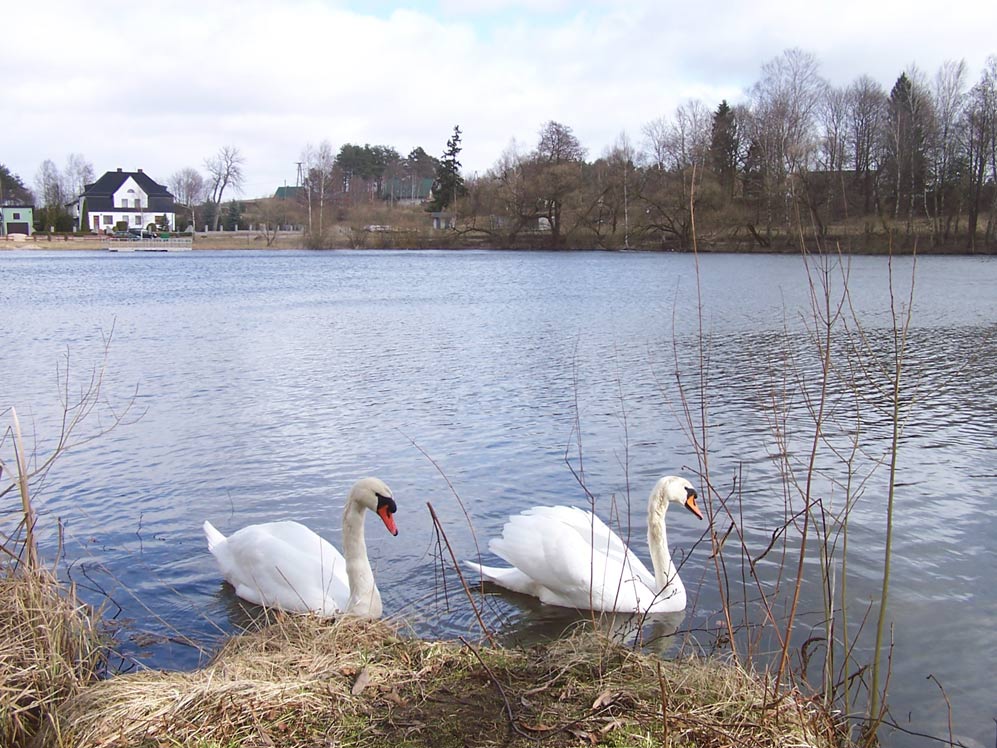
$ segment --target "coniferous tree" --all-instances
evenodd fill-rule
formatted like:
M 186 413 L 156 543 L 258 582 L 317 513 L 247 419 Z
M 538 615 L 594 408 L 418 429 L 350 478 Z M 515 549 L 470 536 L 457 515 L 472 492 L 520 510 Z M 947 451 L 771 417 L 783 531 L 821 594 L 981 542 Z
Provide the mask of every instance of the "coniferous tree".
M 0 200 L 7 202 L 18 203 L 31 203 L 34 199 L 30 189 L 26 187 L 20 177 L 16 174 L 11 172 L 4 164 L 0 164 Z
M 904 71 L 897 80 L 890 93 L 887 111 L 887 122 L 886 167 L 893 193 L 893 219 L 905 217 L 907 230 L 911 233 L 916 200 L 923 192 L 926 180 L 928 120 L 930 116 L 930 101 L 923 88 Z
M 459 198 L 467 195 L 467 189 L 460 173 L 461 164 L 457 157 L 461 150 L 461 133 L 459 125 L 455 125 L 452 137 L 447 142 L 446 149 L 436 171 L 436 175 L 433 186 L 433 198 L 426 208 L 430 211 L 438 212 L 454 205 Z
M 723 99 L 713 116 L 713 121 L 709 157 L 711 166 L 719 179 L 722 193 L 725 199 L 733 199 L 735 190 L 737 162 L 740 145 L 737 123 L 733 109 Z

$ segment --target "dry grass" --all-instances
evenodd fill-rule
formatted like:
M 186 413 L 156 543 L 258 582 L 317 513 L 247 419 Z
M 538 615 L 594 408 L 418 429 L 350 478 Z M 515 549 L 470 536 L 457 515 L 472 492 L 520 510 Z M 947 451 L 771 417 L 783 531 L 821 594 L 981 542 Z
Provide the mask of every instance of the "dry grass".
M 254 232 L 214 232 L 210 234 L 196 234 L 193 245 L 193 250 L 220 249 L 300 249 L 305 246 L 304 239 L 299 232 L 282 232 L 272 247 L 267 247 L 264 239 Z M 7 249 L 33 249 L 49 251 L 98 250 L 106 249 L 109 244 L 108 239 L 97 236 L 77 236 L 69 237 L 57 236 L 49 240 L 47 235 L 39 235 L 22 242 L 0 242 L 0 251 Z M 342 246 L 348 246 L 343 238 Z
M 46 570 L 27 571 L 25 567 L 8 564 L 0 572 L 0 712 L 0 746 L 25 746 L 41 725 L 50 721 L 53 710 L 99 677 L 104 665 L 103 651 L 93 612 L 78 603 L 72 590 L 64 587 Z
M 403 635 L 386 623 L 345 620 L 333 623 L 309 617 L 285 617 L 261 631 L 232 638 L 209 666 L 191 673 L 146 672 L 115 677 L 73 693 L 41 736 L 38 745 L 112 748 L 127 746 L 423 746 L 574 745 L 661 746 L 831 746 L 838 735 L 830 719 L 807 701 L 789 695 L 763 713 L 764 688 L 745 672 L 717 662 L 664 663 L 587 633 L 528 650 L 475 647 L 464 643 L 425 642 Z M 668 706 L 662 720 L 662 693 Z

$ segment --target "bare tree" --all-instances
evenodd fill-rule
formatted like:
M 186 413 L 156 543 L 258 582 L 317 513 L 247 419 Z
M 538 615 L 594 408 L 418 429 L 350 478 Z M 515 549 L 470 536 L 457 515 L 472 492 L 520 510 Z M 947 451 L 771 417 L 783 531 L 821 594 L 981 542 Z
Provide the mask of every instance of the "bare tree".
M 35 179 L 36 194 L 45 208 L 56 208 L 61 209 L 66 201 L 66 197 L 63 186 L 62 176 L 54 162 L 49 159 L 45 159 L 40 166 Z
M 839 215 L 847 215 L 847 193 L 843 172 L 847 149 L 847 136 L 848 96 L 845 89 L 827 86 L 817 108 L 816 119 L 817 146 L 815 159 L 816 173 L 801 170 L 799 176 L 811 218 L 818 232 L 822 235 L 826 232 L 826 220 Z
M 712 114 L 699 100 L 691 100 L 678 106 L 671 119 L 662 117 L 649 123 L 643 128 L 645 137 L 645 146 L 651 158 L 653 165 L 663 169 L 684 169 L 694 165 L 703 166 L 709 150 L 711 138 Z
M 221 218 L 220 206 L 226 189 L 230 188 L 236 192 L 240 192 L 243 184 L 244 176 L 242 170 L 244 159 L 236 146 L 223 146 L 214 157 L 206 158 L 204 164 L 208 174 L 208 183 L 209 201 L 214 207 L 214 231 L 218 230 Z
M 880 147 L 887 103 L 887 94 L 880 84 L 867 75 L 863 75 L 854 81 L 847 89 L 848 145 L 850 149 L 855 183 L 860 188 L 863 199 L 862 211 L 866 216 L 872 212 L 875 189 L 875 181 L 880 159 Z
M 991 247 L 997 242 L 997 56 L 990 55 L 981 78 L 981 87 L 985 89 L 984 99 L 986 116 L 989 122 L 989 138 L 986 142 L 986 152 L 989 168 L 989 183 L 995 187 L 991 191 L 991 202 L 985 236 L 986 244 Z
M 844 167 L 847 144 L 847 129 L 848 95 L 845 89 L 828 86 L 818 108 L 818 114 L 820 138 L 818 157 L 818 167 L 826 172 L 840 173 Z
M 959 184 L 960 166 L 958 159 L 961 136 L 960 128 L 963 123 L 962 113 L 966 99 L 965 83 L 967 69 L 963 59 L 957 62 L 948 60 L 937 71 L 933 93 L 933 103 L 935 115 L 931 152 L 933 187 L 931 191 L 932 205 L 925 207 L 931 218 L 934 242 L 937 246 L 949 237 L 953 222 L 958 220 L 961 207 Z
M 552 164 L 583 161 L 585 155 L 585 151 L 570 127 L 552 120 L 545 124 L 541 129 L 536 154 L 537 158 Z
M 197 170 L 191 167 L 186 167 L 172 174 L 167 182 L 174 196 L 175 201 L 188 210 L 191 227 L 196 228 L 196 207 L 206 199 L 206 187 L 204 178 Z
M 662 117 L 644 126 L 645 147 L 649 162 L 638 188 L 645 225 L 643 231 L 652 235 L 664 245 L 673 240 L 685 247 L 691 244 L 692 220 L 692 199 L 697 205 L 705 193 L 692 183 L 701 181 L 710 152 L 712 136 L 713 114 L 697 99 L 679 105 L 671 118 Z
M 761 182 L 761 198 L 764 209 L 767 233 L 771 231 L 778 210 L 788 234 L 792 218 L 791 201 L 796 195 L 794 175 L 811 167 L 816 150 L 814 121 L 827 84 L 819 74 L 819 65 L 814 55 L 795 48 L 786 51 L 763 66 L 763 77 L 751 89 L 751 121 L 752 145 L 760 166 Z
M 514 138 L 500 156 L 497 162 L 483 177 L 471 180 L 464 219 L 469 228 L 492 237 L 493 241 L 500 246 L 514 246 L 525 231 L 535 229 L 537 220 L 543 215 L 537 181 L 534 177 L 531 155 L 527 154 Z
M 621 174 L 623 205 L 624 231 L 624 247 L 630 249 L 630 201 L 632 193 L 632 182 L 637 158 L 636 151 L 627 133 L 621 132 L 609 153 L 607 159 L 617 174 Z
M 71 153 L 68 157 L 62 176 L 63 193 L 67 199 L 78 198 L 84 191 L 87 185 L 95 182 L 95 171 L 93 165 L 80 154 Z
M 604 248 L 615 248 L 620 246 L 619 232 L 622 227 L 622 246 L 629 249 L 631 234 L 631 201 L 639 191 L 638 155 L 627 133 L 621 131 L 613 144 L 605 150 L 602 156 L 593 163 L 584 167 L 584 178 L 581 190 L 579 223 L 590 231 L 596 244 Z
M 979 81 L 971 89 L 963 116 L 964 120 L 963 128 L 964 138 L 962 155 L 968 167 L 967 203 L 968 225 L 968 245 L 973 251 L 977 248 L 979 220 L 987 184 L 997 185 L 997 56 L 990 56 Z M 994 242 L 997 218 L 997 189 L 991 189 L 992 198 L 985 236 L 988 246 Z
M 35 178 L 35 190 L 36 198 L 41 202 L 41 208 L 36 211 L 36 216 L 43 227 L 62 231 L 72 230 L 73 221 L 66 209 L 68 197 L 65 191 L 63 176 L 52 160 L 46 159 L 41 164 Z
M 546 219 L 551 232 L 551 246 L 558 247 L 562 243 L 565 233 L 563 221 L 565 202 L 580 188 L 585 151 L 570 127 L 554 121 L 550 121 L 541 128 L 537 149 L 533 154 L 531 171 L 537 182 L 541 212 Z
M 336 155 L 328 140 L 323 140 L 317 147 L 307 144 L 300 157 L 305 167 L 304 184 L 308 214 L 308 246 L 317 247 L 326 246 L 325 238 L 326 228 L 325 224 L 326 204 L 331 198 L 334 192 L 334 169 L 336 165 Z
M 254 201 L 247 210 L 245 217 L 254 225 L 257 232 L 265 240 L 267 248 L 272 247 L 279 233 L 281 225 L 287 223 L 288 203 L 284 200 L 273 198 L 267 198 Z

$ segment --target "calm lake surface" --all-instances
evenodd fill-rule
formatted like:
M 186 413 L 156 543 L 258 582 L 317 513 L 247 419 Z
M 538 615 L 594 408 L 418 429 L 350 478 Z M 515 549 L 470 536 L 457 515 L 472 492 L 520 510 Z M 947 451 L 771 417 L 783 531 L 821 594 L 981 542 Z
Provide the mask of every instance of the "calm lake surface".
M 694 396 L 704 371 L 709 403 L 709 468 L 715 488 L 725 497 L 739 475 L 744 523 L 757 554 L 785 513 L 779 453 L 788 450 L 799 464 L 809 453 L 802 399 L 787 394 L 789 445 L 777 444 L 779 389 L 813 381 L 816 357 L 806 337 L 810 287 L 801 257 L 724 255 L 699 257 L 707 367 L 700 366 L 695 257 L 677 254 L 459 252 L 200 252 L 169 255 L 0 251 L 0 410 L 14 404 L 40 457 L 50 453 L 58 432 L 60 379 L 69 368 L 69 398 L 86 387 L 111 332 L 103 396 L 117 409 L 136 396 L 126 424 L 65 454 L 36 490 L 47 553 L 57 553 L 56 519 L 62 519 L 67 571 L 93 601 L 109 595 L 133 661 L 154 667 L 193 668 L 249 616 L 222 582 L 199 529 L 205 518 L 227 533 L 251 522 L 294 517 L 339 544 L 341 507 L 352 481 L 370 473 L 387 480 L 397 498 L 400 535 L 393 539 L 370 517 L 366 537 L 387 614 L 406 619 L 420 636 L 477 636 L 475 618 L 446 559 L 446 575 L 426 503 L 431 502 L 458 557 L 472 558 L 511 513 L 535 504 L 588 502 L 568 464 L 581 471 L 603 517 L 631 502 L 632 543 L 646 560 L 646 495 L 659 475 L 681 472 L 696 481 L 697 458 L 683 424 L 675 371 Z M 919 258 L 906 375 L 914 401 L 901 442 L 890 615 L 895 630 L 890 700 L 894 719 L 911 730 L 947 735 L 945 705 L 933 674 L 953 702 L 956 737 L 968 745 L 992 745 L 997 709 L 997 518 L 993 509 L 997 469 L 997 261 L 989 258 Z M 875 618 L 882 564 L 887 470 L 883 467 L 868 480 L 851 519 L 848 592 L 851 619 Z M 719 586 L 702 524 L 689 513 L 669 513 L 669 544 L 679 552 L 691 605 L 673 622 L 709 646 L 719 624 Z M 874 350 L 885 355 L 890 326 L 887 260 L 860 256 L 850 261 L 851 302 Z M 576 619 L 511 595 L 489 594 L 483 612 L 491 627 L 528 641 Z M 864 387 L 862 475 L 884 449 L 888 419 L 879 381 Z M 829 506 L 840 501 L 844 466 L 824 456 L 818 492 Z M 809 627 L 821 621 L 817 566 L 810 565 L 800 608 Z M 905 301 L 912 261 L 894 261 L 898 301 Z M 88 419 L 80 434 L 90 434 L 110 417 L 105 409 Z M 890 732 L 888 745 L 922 745 L 924 739 Z M 868 623 L 858 650 L 871 648 L 873 622 Z M 465 504 L 475 535 L 449 485 Z

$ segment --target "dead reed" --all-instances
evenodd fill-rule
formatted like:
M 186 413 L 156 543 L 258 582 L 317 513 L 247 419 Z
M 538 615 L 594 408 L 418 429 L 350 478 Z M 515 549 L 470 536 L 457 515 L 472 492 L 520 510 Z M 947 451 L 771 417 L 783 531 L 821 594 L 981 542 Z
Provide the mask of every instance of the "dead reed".
M 26 746 L 30 737 L 51 721 L 53 712 L 59 705 L 99 678 L 104 668 L 104 652 L 96 620 L 91 610 L 79 603 L 72 589 L 64 586 L 47 570 L 6 563 L 0 573 L 0 746 Z
M 45 727 L 37 745 L 113 748 L 154 745 L 217 746 L 237 745 L 466 746 L 529 745 L 562 746 L 586 744 L 669 746 L 837 746 L 838 726 L 811 701 L 787 692 L 773 704 L 763 684 L 743 670 L 718 661 L 665 662 L 617 645 L 590 632 L 526 650 L 476 646 L 467 642 L 428 642 L 404 635 L 387 623 L 345 619 L 333 622 L 312 617 L 283 616 L 265 629 L 232 638 L 208 667 L 189 673 L 142 672 L 108 679 L 72 693 Z M 668 694 L 664 715 L 662 693 Z

